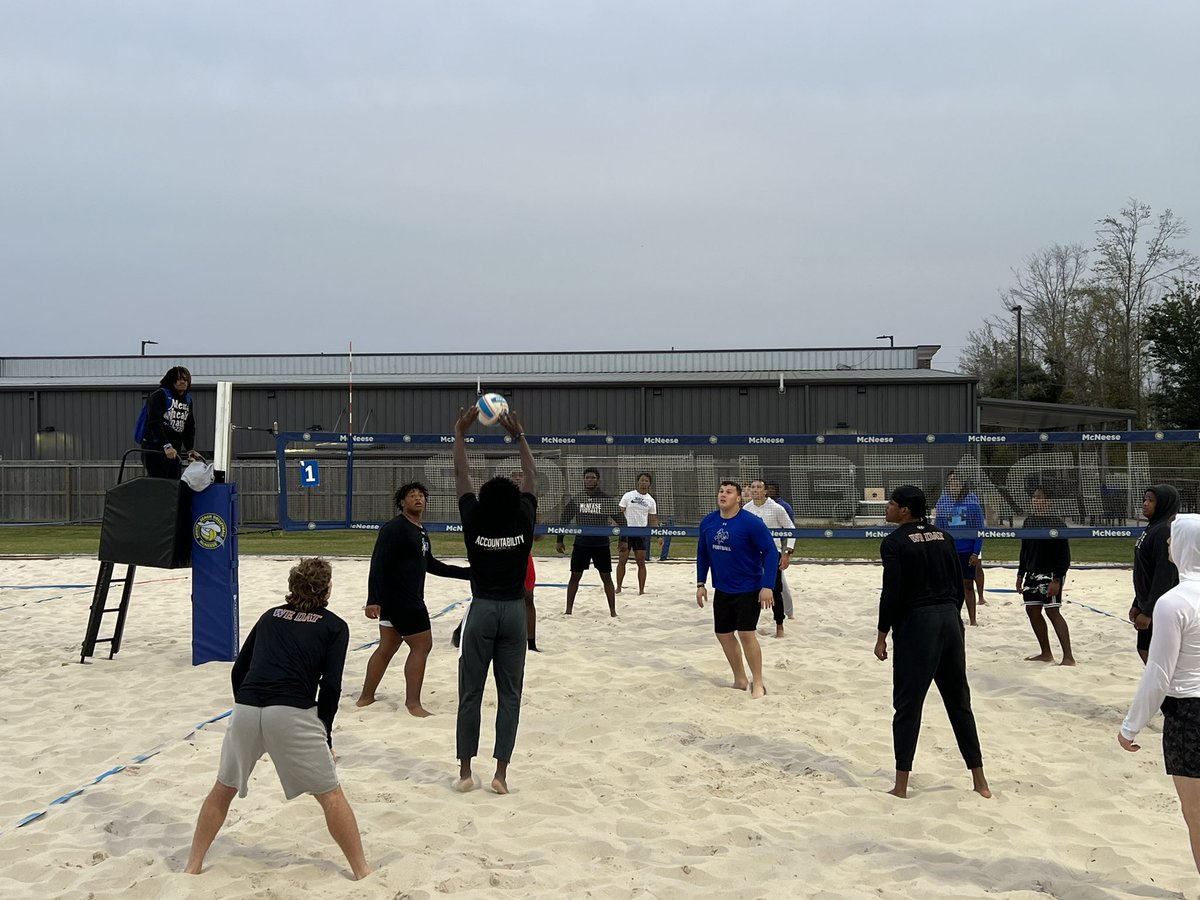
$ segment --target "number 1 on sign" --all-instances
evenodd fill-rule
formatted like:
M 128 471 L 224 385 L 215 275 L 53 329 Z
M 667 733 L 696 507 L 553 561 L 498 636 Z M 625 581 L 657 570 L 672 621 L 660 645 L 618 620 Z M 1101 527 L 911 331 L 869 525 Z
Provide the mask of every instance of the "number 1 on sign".
M 301 487 L 316 487 L 320 485 L 320 474 L 318 461 L 300 461 L 301 477 Z

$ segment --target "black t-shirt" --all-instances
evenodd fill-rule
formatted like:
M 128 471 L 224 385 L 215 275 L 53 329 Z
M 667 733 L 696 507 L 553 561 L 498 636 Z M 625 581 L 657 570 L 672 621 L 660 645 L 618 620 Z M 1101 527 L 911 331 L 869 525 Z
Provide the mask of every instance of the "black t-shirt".
M 962 575 L 953 537 L 938 528 L 923 523 L 909 522 L 897 528 L 880 543 L 880 554 L 883 565 L 883 584 L 880 600 L 878 630 L 885 634 L 915 608 L 945 603 L 954 603 L 960 611 L 965 598 Z
M 1036 575 L 1052 575 L 1057 580 L 1064 578 L 1070 566 L 1070 545 L 1067 539 L 1045 538 L 1047 539 L 1022 539 L 1017 574 L 1019 580 L 1027 574 Z M 1061 518 L 1048 514 L 1031 514 L 1025 518 L 1022 527 L 1032 529 L 1063 529 L 1067 527 L 1065 522 Z
M 571 499 L 564 508 L 560 524 L 567 525 L 574 521 L 581 526 L 612 527 L 623 522 L 617 499 L 598 489 L 593 494 L 585 493 Z M 574 543 L 582 547 L 595 547 L 608 546 L 610 542 L 609 536 L 593 536 L 581 535 L 576 537 Z M 560 543 L 563 536 L 559 536 Z
M 521 494 L 517 514 L 507 521 L 497 522 L 487 521 L 481 512 L 479 500 L 473 492 L 459 497 L 459 506 L 471 575 L 472 594 L 475 599 L 505 600 L 523 600 L 525 579 L 532 546 L 537 503 L 536 496 L 526 493 Z
M 306 710 L 316 705 L 330 742 L 333 722 L 337 709 L 349 636 L 348 625 L 326 607 L 303 614 L 289 604 L 266 610 L 252 629 L 236 659 L 232 671 L 232 681 L 236 703 L 258 707 L 282 705 Z
M 401 514 L 381 527 L 373 550 L 368 583 L 368 604 L 377 604 L 381 606 L 423 604 L 426 572 L 443 577 L 468 580 L 471 572 L 463 567 L 451 566 L 433 557 L 426 530 Z

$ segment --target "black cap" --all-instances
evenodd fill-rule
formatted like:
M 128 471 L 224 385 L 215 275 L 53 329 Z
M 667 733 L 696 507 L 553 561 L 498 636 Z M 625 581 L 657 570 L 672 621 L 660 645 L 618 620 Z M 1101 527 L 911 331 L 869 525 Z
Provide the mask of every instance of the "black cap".
M 912 516 L 916 518 L 924 518 L 927 510 L 927 502 L 926 497 L 922 489 L 913 485 L 903 485 L 893 490 L 890 499 L 900 507 L 907 508 Z

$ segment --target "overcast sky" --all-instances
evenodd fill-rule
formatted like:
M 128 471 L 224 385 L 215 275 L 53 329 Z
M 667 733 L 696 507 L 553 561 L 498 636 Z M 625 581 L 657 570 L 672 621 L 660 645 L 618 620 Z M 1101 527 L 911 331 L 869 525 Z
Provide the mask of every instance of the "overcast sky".
M 357 352 L 869 346 L 887 332 L 900 344 L 942 343 L 936 367 L 954 369 L 966 332 L 1000 309 L 998 295 L 1025 254 L 1054 242 L 1093 242 L 1094 222 L 1135 196 L 1159 211 L 1169 207 L 1196 227 L 1189 249 L 1200 251 L 1199 2 L 1068 2 L 799 2 L 452 2 L 15 2 L 0 0 L 0 285 L 5 313 L 0 355 L 137 354 L 141 339 L 158 340 L 157 353 L 343 352 L 351 339 Z

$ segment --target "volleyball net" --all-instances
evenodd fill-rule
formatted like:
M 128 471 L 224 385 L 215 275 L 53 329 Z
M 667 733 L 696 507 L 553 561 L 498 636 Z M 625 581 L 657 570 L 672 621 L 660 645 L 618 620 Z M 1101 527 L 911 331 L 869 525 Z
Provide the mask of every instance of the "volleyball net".
M 747 487 L 756 478 L 778 486 L 778 496 L 793 506 L 797 538 L 876 538 L 886 534 L 883 513 L 890 491 L 903 483 L 923 487 L 932 509 L 953 472 L 977 496 L 985 512 L 984 528 L 952 529 L 957 536 L 1008 537 L 1135 537 L 1140 533 L 1142 492 L 1151 484 L 1170 483 L 1180 491 L 1183 512 L 1200 510 L 1200 431 L 1137 431 L 926 434 L 722 435 L 532 435 L 527 437 L 538 464 L 539 533 L 694 536 L 700 520 L 714 508 L 720 482 L 730 480 Z M 280 527 L 286 530 L 375 529 L 395 515 L 394 492 L 402 483 L 421 482 L 430 492 L 424 520 L 430 533 L 460 531 L 452 456 L 452 434 L 345 434 L 298 432 L 277 435 Z M 561 522 L 565 504 L 583 493 L 583 473 L 589 467 L 600 472 L 600 489 L 615 499 L 634 487 L 639 473 L 651 473 L 658 510 L 659 528 L 587 527 Z M 521 469 L 517 449 L 500 429 L 466 438 L 473 485 Z M 1065 532 L 1022 528 L 1035 487 L 1048 497 L 1049 512 L 1068 524 Z

